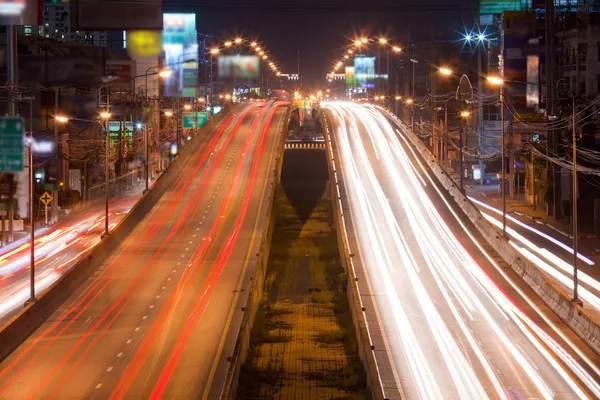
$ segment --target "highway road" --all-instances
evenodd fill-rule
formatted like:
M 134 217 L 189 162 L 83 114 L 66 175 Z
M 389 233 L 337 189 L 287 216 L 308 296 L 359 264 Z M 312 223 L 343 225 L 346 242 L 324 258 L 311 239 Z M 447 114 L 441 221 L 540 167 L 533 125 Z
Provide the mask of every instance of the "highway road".
M 374 108 L 346 103 L 330 103 L 326 108 L 328 142 L 332 144 L 335 174 L 346 225 L 346 235 L 366 312 L 370 334 L 374 344 L 378 368 L 386 397 L 416 399 L 475 399 L 490 398 L 513 399 L 575 399 L 600 397 L 600 359 L 560 321 L 479 236 L 473 227 L 444 194 L 441 187 L 413 150 L 403 133 Z
M 573 250 L 571 240 L 559 236 L 554 232 L 525 223 L 510 213 L 507 216 L 507 233 L 514 248 L 518 250 L 521 254 L 536 266 L 567 293 L 572 295 L 573 287 Z M 598 279 L 599 275 L 594 258 L 578 252 L 578 273 L 579 285 L 578 290 L 580 298 L 584 303 L 584 308 L 596 318 L 600 318 L 600 283 Z M 485 218 L 493 224 L 501 229 L 502 225 L 502 210 L 475 198 L 471 197 L 471 201 L 479 208 Z
M 185 169 L 146 217 L 86 283 L 79 288 L 37 331 L 0 365 L 0 399 L 77 399 L 218 398 L 224 383 L 228 362 L 242 315 L 241 309 L 252 274 L 264 222 L 276 158 L 279 154 L 280 135 L 286 112 L 286 103 L 255 102 L 229 117 L 211 135 L 193 140 L 181 155 Z
M 98 202 L 98 206 L 82 212 L 75 218 L 69 217 L 69 221 L 61 221 L 56 225 L 38 232 L 35 241 L 36 275 L 35 283 L 36 287 L 36 293 L 41 293 L 64 274 L 94 247 L 99 242 L 104 231 L 104 220 L 105 214 L 103 202 Z M 0 327 L 16 313 L 21 309 L 30 296 L 30 241 L 22 241 L 0 253 Z M 109 206 L 109 230 L 112 230 L 129 211 L 141 196 L 142 191 L 138 190 L 136 194 L 113 201 Z

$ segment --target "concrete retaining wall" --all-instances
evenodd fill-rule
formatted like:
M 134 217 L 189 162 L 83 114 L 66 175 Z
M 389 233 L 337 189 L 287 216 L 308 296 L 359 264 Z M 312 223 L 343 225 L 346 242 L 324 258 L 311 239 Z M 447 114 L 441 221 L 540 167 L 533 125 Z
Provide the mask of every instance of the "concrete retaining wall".
M 151 190 L 141 197 L 126 217 L 122 219 L 111 234 L 96 245 L 86 257 L 78 262 L 64 275 L 39 296 L 37 301 L 27 306 L 0 329 L 0 361 L 4 359 L 10 354 L 38 328 L 102 263 L 127 237 L 151 210 L 156 203 L 165 192 L 173 187 L 180 174 L 200 148 L 203 137 L 213 130 L 227 116 L 226 112 L 216 116 L 203 127 L 196 136 L 182 149 L 181 153 L 162 174 L 155 183 Z
M 345 241 L 343 218 L 343 213 L 337 195 L 331 195 L 334 211 L 334 223 L 340 256 L 341 263 L 348 277 L 349 282 L 347 290 L 347 297 L 351 313 L 359 350 L 359 355 L 367 376 L 367 384 L 373 399 L 380 400 L 385 398 L 380 377 L 377 368 L 374 352 L 374 346 L 370 337 L 364 312 L 365 312 L 360 295 L 360 290 L 357 282 L 357 278 L 354 274 L 349 248 L 349 244 Z M 326 134 L 326 146 L 330 181 L 334 177 L 333 164 L 333 157 L 331 145 Z M 323 120 L 324 131 L 328 132 L 326 126 L 327 120 L 324 115 Z M 332 193 L 336 193 L 333 187 L 335 181 L 331 185 Z
M 225 385 L 221 399 L 236 399 L 239 383 L 240 369 L 246 360 L 250 343 L 251 332 L 253 327 L 257 310 L 263 296 L 264 284 L 270 251 L 271 242 L 275 224 L 276 211 L 274 205 L 280 181 L 283 161 L 283 152 L 286 138 L 291 107 L 288 107 L 278 149 L 278 155 L 274 171 L 274 177 L 270 192 L 266 218 L 255 271 L 247 300 L 243 309 L 244 314 L 234 348 L 233 355 L 228 358 L 229 363 Z
M 511 246 L 506 238 L 502 235 L 501 231 L 487 221 L 448 175 L 443 172 L 440 166 L 436 163 L 432 154 L 418 137 L 412 133 L 400 119 L 385 110 L 381 109 L 406 135 L 428 165 L 430 169 L 438 180 L 485 239 L 514 271 L 526 282 L 548 307 L 554 311 L 560 318 L 569 327 L 598 354 L 600 354 L 600 327 L 598 321 L 586 312 L 583 307 L 571 301 L 571 297 L 566 294 L 548 278 L 533 264 L 522 258 L 518 252 Z

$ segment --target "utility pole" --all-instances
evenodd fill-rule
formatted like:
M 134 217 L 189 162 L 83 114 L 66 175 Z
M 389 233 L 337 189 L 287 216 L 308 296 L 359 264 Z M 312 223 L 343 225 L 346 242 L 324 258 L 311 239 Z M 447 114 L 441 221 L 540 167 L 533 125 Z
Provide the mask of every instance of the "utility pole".
M 17 71 L 18 67 L 17 60 L 17 39 L 16 26 L 10 24 L 7 28 L 7 54 L 8 84 L 10 88 L 8 96 L 9 115 L 16 116 L 16 105 L 13 92 L 17 83 Z M 13 230 L 14 208 L 14 198 L 11 198 L 8 211 L 8 237 L 7 242 L 10 243 L 13 241 Z M 4 224 L 1 229 L 4 230 Z
M 55 186 L 52 193 L 53 200 L 51 204 L 51 224 L 58 222 L 58 188 Z M 57 165 L 62 165 L 61 158 L 61 153 L 59 150 L 59 146 L 58 123 L 54 120 L 54 141 L 56 148 L 57 154 L 60 158 L 56 161 Z M 54 87 L 55 101 L 55 111 L 54 109 L 55 116 L 59 114 L 59 89 Z M 60 182 L 59 174 L 57 172 L 57 180 L 56 184 L 58 185 Z
M 434 151 L 434 155 L 439 161 L 440 155 L 440 143 L 439 139 L 436 134 L 435 125 L 435 98 L 437 91 L 437 83 L 435 77 L 435 73 L 436 69 L 433 67 L 438 65 L 436 44 L 435 29 L 434 25 L 432 23 L 431 28 L 432 52 L 432 62 L 430 65 L 430 84 L 432 99 L 430 106 L 430 111 L 429 113 L 432 126 L 432 138 Z
M 557 105 L 556 90 L 553 89 L 557 79 L 555 53 L 555 25 L 554 0 L 545 0 L 545 12 L 546 16 L 545 23 L 546 78 L 547 90 L 548 115 L 556 116 L 557 112 Z M 553 217 L 558 218 L 562 216 L 562 211 L 560 205 L 562 201 L 561 189 L 561 182 L 559 170 L 552 162 L 550 165 L 552 172 L 548 174 L 550 187 L 553 187 Z M 559 138 L 560 132 L 556 129 L 552 127 L 548 129 L 548 145 L 552 154 L 561 154 L 559 150 Z
M 411 39 L 411 30 L 410 23 L 408 27 L 407 38 L 407 45 L 405 53 L 404 62 L 405 75 L 404 82 L 404 95 L 405 99 L 410 98 L 410 67 L 409 69 L 410 61 L 410 57 L 415 55 L 414 54 L 410 55 L 408 52 L 411 47 L 410 41 Z
M 482 161 L 481 157 L 484 153 L 483 138 L 483 132 L 484 128 L 483 117 L 483 84 L 482 61 L 482 48 L 478 45 L 478 55 L 477 59 L 478 67 L 478 92 L 479 114 L 478 137 L 479 153 L 480 157 L 479 161 L 480 175 L 480 185 L 484 184 L 485 175 L 483 159 Z

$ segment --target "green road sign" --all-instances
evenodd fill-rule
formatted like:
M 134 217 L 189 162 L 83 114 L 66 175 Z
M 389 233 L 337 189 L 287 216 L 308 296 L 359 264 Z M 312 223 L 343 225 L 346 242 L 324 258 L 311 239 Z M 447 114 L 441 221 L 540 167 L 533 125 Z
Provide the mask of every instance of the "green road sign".
M 182 115 L 182 125 L 184 129 L 190 129 L 199 128 L 203 126 L 208 120 L 208 112 L 183 112 Z
M 22 172 L 24 168 L 24 119 L 21 117 L 0 117 L 0 172 L 10 173 L 15 172 Z

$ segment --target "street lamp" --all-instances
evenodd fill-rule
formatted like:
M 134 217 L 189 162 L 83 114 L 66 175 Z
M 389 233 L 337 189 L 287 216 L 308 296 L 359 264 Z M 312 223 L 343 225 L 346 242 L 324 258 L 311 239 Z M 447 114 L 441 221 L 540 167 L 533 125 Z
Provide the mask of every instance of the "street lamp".
M 438 71 L 444 75 L 448 76 L 453 74 L 452 70 L 451 70 L 448 68 L 444 67 L 440 67 Z
M 506 235 L 506 189 L 505 180 L 506 180 L 505 173 L 506 175 L 505 166 L 505 142 L 504 138 L 505 134 L 504 121 L 504 95 L 503 97 L 504 80 L 502 77 L 494 76 L 488 76 L 487 78 L 488 82 L 492 84 L 500 87 L 500 103 L 501 125 L 501 169 L 502 167 L 501 176 L 501 182 L 502 204 L 502 232 L 505 237 Z
M 411 130 L 414 131 L 414 107 L 413 105 L 411 112 Z M 414 102 L 415 101 L 411 98 L 405 100 L 405 103 L 412 106 Z
M 186 104 L 185 106 L 184 104 L 184 109 L 189 111 L 190 110 L 192 109 L 192 106 L 188 104 Z
M 105 231 L 104 235 L 106 238 L 109 234 L 109 173 L 110 139 L 109 130 L 107 126 L 108 125 L 108 121 L 111 116 L 109 112 L 105 111 L 100 113 L 100 118 L 104 120 L 105 124 L 103 125 L 106 137 L 105 142 Z
M 464 110 L 460 112 L 461 120 L 459 126 L 459 139 L 460 143 L 459 152 L 459 159 L 460 165 L 459 163 L 460 175 L 460 188 L 461 192 L 464 192 L 464 182 L 463 149 L 464 145 L 463 132 L 464 128 L 463 127 L 463 123 L 470 115 L 470 111 Z

